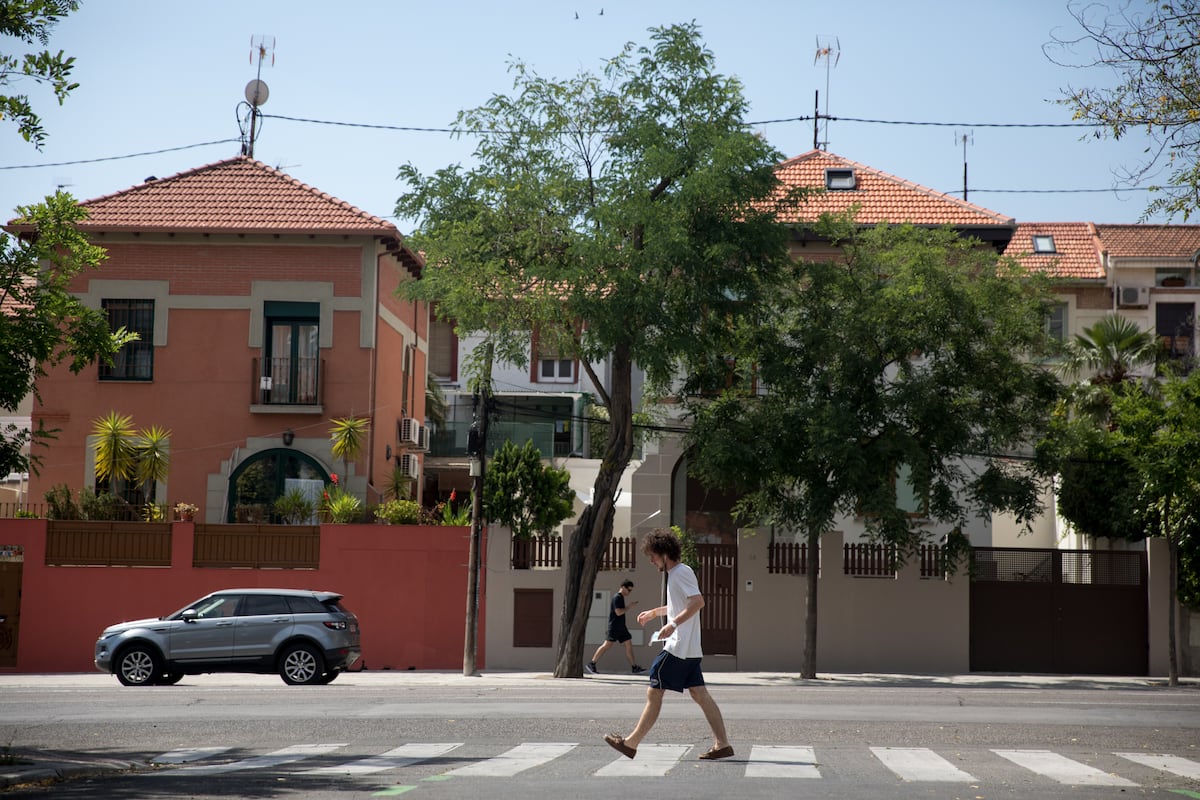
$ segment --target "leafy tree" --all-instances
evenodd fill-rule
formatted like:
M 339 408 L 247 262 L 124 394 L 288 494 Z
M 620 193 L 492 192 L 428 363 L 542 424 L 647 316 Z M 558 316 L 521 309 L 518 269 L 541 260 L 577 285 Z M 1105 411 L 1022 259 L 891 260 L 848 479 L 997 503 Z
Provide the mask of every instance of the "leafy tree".
M 1163 537 L 1169 546 L 1168 654 L 1170 686 L 1178 685 L 1178 664 L 1175 629 L 1179 556 L 1181 548 L 1192 549 L 1200 538 L 1200 481 L 1195 474 L 1195 465 L 1200 462 L 1200 372 L 1194 372 L 1185 378 L 1170 376 L 1158 387 L 1146 388 L 1133 386 L 1118 394 L 1114 401 L 1112 438 L 1114 447 L 1132 467 L 1138 483 L 1138 509 L 1151 524 L 1148 533 Z
M 48 44 L 50 34 L 57 21 L 79 8 L 79 0 L 5 0 L 0 6 L 0 35 L 15 38 L 29 45 Z M 0 88 L 9 86 L 12 82 L 25 78 L 50 87 L 60 105 L 78 85 L 69 79 L 76 59 L 65 56 L 61 49 L 57 54 L 44 49 L 40 52 L 27 53 L 21 58 L 12 54 L 0 53 Z M 40 150 L 46 138 L 45 132 L 27 94 L 6 94 L 0 94 L 0 119 L 14 119 L 22 137 Z
M 786 235 L 769 202 L 780 185 L 773 169 L 783 157 L 743 122 L 748 107 L 737 81 L 714 72 L 714 61 L 694 24 L 652 29 L 650 46 L 629 45 L 605 65 L 602 76 L 584 73 L 558 83 L 540 77 L 520 61 L 512 64 L 515 90 L 459 115 L 456 127 L 478 140 L 474 166 L 451 165 L 427 177 L 408 164 L 399 173 L 411 189 L 398 201 L 397 214 L 419 220 L 411 241 L 428 256 L 423 278 L 402 287 L 410 297 L 435 301 L 442 318 L 456 320 L 460 337 L 480 331 L 487 339 L 474 353 L 521 365 L 529 363 L 531 330 L 562 358 L 578 358 L 610 420 L 591 505 L 584 508 L 568 547 L 556 677 L 582 676 L 586 624 L 596 575 L 612 534 L 616 490 L 634 449 L 632 373 L 640 366 L 652 391 L 665 392 L 681 358 L 720 345 L 721 321 L 754 306 L 786 259 Z M 478 364 L 468 367 L 490 380 Z
M 1075 118 L 1099 124 L 1096 136 L 1120 139 L 1133 130 L 1143 130 L 1152 144 L 1141 163 L 1126 167 L 1128 181 L 1135 184 L 1165 168 L 1170 170 L 1168 185 L 1153 187 L 1158 196 L 1149 204 L 1144 216 L 1160 212 L 1182 215 L 1185 222 L 1196 208 L 1200 190 L 1200 108 L 1200 0 L 1161 0 L 1143 5 L 1124 2 L 1116 13 L 1104 4 L 1082 1 L 1068 6 L 1083 32 L 1076 39 L 1055 37 L 1044 49 L 1051 61 L 1068 66 L 1100 67 L 1115 74 L 1119 83 L 1113 88 L 1066 88 L 1061 102 L 1073 109 Z M 1076 52 L 1083 47 L 1088 51 L 1082 62 L 1076 61 Z
M 906 226 L 859 229 L 850 217 L 824 218 L 815 226 L 818 237 L 841 247 L 842 257 L 828 261 L 799 261 L 756 320 L 739 326 L 734 374 L 719 363 L 730 388 L 688 396 L 694 423 L 687 436 L 689 472 L 707 483 L 740 492 L 734 511 L 738 519 L 804 532 L 811 554 L 841 516 L 860 516 L 872 538 L 895 544 L 902 558 L 914 554 L 932 523 L 949 530 L 947 545 L 956 546 L 973 510 L 1005 510 L 1028 522 L 1040 511 L 1038 474 L 1004 457 L 1039 437 L 1059 387 L 1054 376 L 1029 359 L 1047 347 L 1043 323 L 1051 299 L 1040 276 L 1028 276 L 987 248 L 947 230 L 925 230 Z M 817 570 L 809 569 L 802 677 L 816 677 Z M 906 477 L 922 509 L 903 508 L 896 485 Z M 700 370 L 691 376 L 690 386 L 712 387 L 714 375 Z
M 542 464 L 540 453 L 530 439 L 520 448 L 510 441 L 505 442 L 492 458 L 484 478 L 483 501 L 485 519 L 507 526 L 515 539 L 527 539 L 535 535 L 548 535 L 560 523 L 572 515 L 575 492 L 569 485 L 570 472 Z
M 70 292 L 71 281 L 79 274 L 98 267 L 105 257 L 104 250 L 89 243 L 76 226 L 87 214 L 67 193 L 58 192 L 41 204 L 17 208 L 17 229 L 23 233 L 18 238 L 0 230 L 0 407 L 13 410 L 31 393 L 36 394 L 36 380 L 46 375 L 48 370 L 65 362 L 75 374 L 97 360 L 109 363 L 120 347 L 138 337 L 122 328 L 111 332 L 107 320 L 100 310 L 89 308 Z M 25 448 L 32 443 L 45 443 L 54 433 L 43 428 L 32 432 L 9 424 L 0 436 L 0 473 L 37 469 L 38 454 L 28 455 Z

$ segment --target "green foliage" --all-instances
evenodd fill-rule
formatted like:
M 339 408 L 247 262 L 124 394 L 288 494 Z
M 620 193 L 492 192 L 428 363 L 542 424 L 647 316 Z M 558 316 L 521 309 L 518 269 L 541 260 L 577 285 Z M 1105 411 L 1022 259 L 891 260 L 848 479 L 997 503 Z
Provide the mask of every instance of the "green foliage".
M 362 450 L 366 435 L 369 428 L 369 419 L 364 417 L 353 417 L 349 418 L 340 418 L 332 420 L 330 433 L 332 454 L 336 458 L 342 459 L 346 464 L 357 459 Z
M 321 510 L 327 521 L 334 523 L 345 524 L 359 522 L 363 515 L 363 503 L 359 498 L 349 493 L 340 486 L 336 475 L 331 475 L 331 482 L 323 493 Z
M 392 470 L 388 476 L 384 493 L 386 497 L 394 500 L 405 499 L 409 496 L 412 478 L 398 466 L 393 466 Z
M 308 497 L 306 493 L 298 488 L 293 488 L 274 501 L 273 510 L 283 524 L 306 524 L 310 523 L 316 511 L 316 504 Z
M 410 500 L 392 499 L 379 506 L 375 511 L 376 518 L 388 524 L 395 525 L 410 525 L 419 524 L 421 517 L 421 507 L 417 502 Z
M 1006 510 L 1027 522 L 1041 512 L 1039 476 L 1001 458 L 1040 438 L 1059 388 L 1057 380 L 1031 360 L 1049 347 L 1042 324 L 1051 297 L 1041 280 L 997 259 L 993 250 L 945 230 L 924 230 L 906 226 L 858 229 L 850 217 L 821 220 L 816 235 L 842 247 L 845 260 L 796 263 L 792 277 L 777 288 L 775 303 L 761 307 L 758 319 L 737 329 L 736 365 L 755 364 L 754 378 L 770 389 L 764 395 L 750 391 L 747 372 L 719 394 L 691 395 L 686 401 L 695 421 L 689 433 L 689 472 L 708 484 L 740 491 L 735 513 L 741 520 L 824 534 L 841 514 L 862 516 L 871 535 L 898 545 L 902 555 L 914 553 L 930 522 L 962 527 L 978 509 Z M 900 474 L 908 474 L 914 496 L 926 499 L 923 519 L 911 517 L 899 502 L 895 485 Z M 689 386 L 712 386 L 714 375 L 700 363 L 689 378 Z M 715 369 L 730 372 L 724 360 Z
M 472 493 L 468 500 L 461 504 L 456 508 L 454 504 L 455 493 L 453 490 L 448 501 L 441 505 L 441 524 L 448 526 L 465 526 L 470 525 L 474 494 Z
M 5 311 L 0 317 L 0 408 L 15 409 L 31 392 L 37 397 L 36 382 L 52 368 L 64 363 L 76 374 L 97 360 L 108 362 L 122 345 L 138 338 L 122 329 L 112 332 L 100 310 L 88 307 L 70 292 L 72 280 L 83 272 L 98 268 L 105 257 L 104 250 L 91 244 L 76 226 L 87 216 L 70 195 L 59 191 L 41 204 L 17 208 L 18 227 L 27 234 L 18 238 L 0 230 L 0 299 Z M 39 454 L 25 455 L 25 445 L 46 445 L 56 432 L 42 428 L 29 432 L 10 426 L 4 429 L 0 457 L 0 472 L 37 470 Z
M 78 9 L 78 0 L 6 0 L 0 8 L 0 36 L 11 37 L 30 45 L 37 43 L 46 45 L 54 25 L 69 13 Z M 0 89 L 13 82 L 28 79 L 39 85 L 48 85 L 60 106 L 69 93 L 79 86 L 69 80 L 76 59 L 64 56 L 63 51 L 53 54 L 47 50 L 25 54 L 21 59 L 9 52 L 0 53 Z M 40 119 L 34 111 L 28 94 L 0 94 L 0 119 L 16 120 L 21 136 L 40 150 L 46 138 Z
M 484 478 L 483 497 L 484 516 L 487 520 L 507 526 L 515 538 L 526 539 L 536 535 L 548 535 L 564 520 L 572 515 L 575 492 L 569 485 L 569 472 L 542 464 L 541 455 L 529 439 L 520 449 L 510 441 L 505 442 L 490 461 Z
M 87 520 L 114 521 L 125 521 L 136 520 L 140 518 L 139 512 L 124 499 L 106 491 L 96 492 L 89 487 L 85 487 L 79 491 L 78 500 L 81 518 Z
M 1122 315 L 1111 313 L 1076 335 L 1066 349 L 1060 371 L 1071 377 L 1075 377 L 1085 368 L 1097 373 L 1090 379 L 1093 384 L 1118 384 L 1129 380 L 1133 370 L 1142 365 L 1154 364 L 1159 354 L 1159 344 L 1153 333 L 1141 330 L 1137 324 Z
M 1045 48 L 1052 61 L 1070 66 L 1100 68 L 1103 88 L 1066 88 L 1060 102 L 1073 110 L 1075 119 L 1098 124 L 1095 136 L 1119 140 L 1131 131 L 1140 131 L 1151 140 L 1140 163 L 1126 165 L 1126 182 L 1135 185 L 1165 168 L 1171 170 L 1167 186 L 1153 186 L 1154 196 L 1143 217 L 1158 213 L 1180 214 L 1185 222 L 1196 209 L 1200 189 L 1200 65 L 1195 54 L 1196 41 L 1200 41 L 1200 2 L 1196 0 L 1162 0 L 1142 6 L 1135 14 L 1123 4 L 1111 9 L 1103 4 L 1078 2 L 1067 5 L 1082 30 L 1082 35 L 1055 40 Z M 1109 79 L 1114 72 L 1118 78 L 1114 86 Z M 1089 53 L 1079 62 L 1079 52 Z
M 108 414 L 93 421 L 92 434 L 94 438 L 95 462 L 95 474 L 98 479 L 111 481 L 132 478 L 136 470 L 136 452 L 135 441 L 136 431 L 131 417 L 111 410 Z
M 681 550 L 680 563 L 686 564 L 694 570 L 698 570 L 700 566 L 700 562 L 695 540 L 695 533 L 689 529 L 685 530 L 673 524 L 670 528 L 680 542 Z
M 75 520 L 81 518 L 81 513 L 70 488 L 65 484 L 56 484 L 44 493 L 44 498 L 48 506 L 47 518 L 57 520 Z
M 143 521 L 150 522 L 164 522 L 167 518 L 166 508 L 165 504 L 150 502 L 146 502 L 141 509 L 141 517 Z

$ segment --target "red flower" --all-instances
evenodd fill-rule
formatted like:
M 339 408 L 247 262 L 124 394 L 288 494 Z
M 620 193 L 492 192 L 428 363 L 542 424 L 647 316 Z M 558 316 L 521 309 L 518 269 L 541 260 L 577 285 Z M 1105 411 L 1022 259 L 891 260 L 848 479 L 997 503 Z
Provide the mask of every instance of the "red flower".
M 338 483 L 338 476 L 336 473 L 332 473 L 330 476 L 332 484 L 337 485 Z
M 449 499 L 452 503 L 456 498 L 456 490 L 452 489 Z

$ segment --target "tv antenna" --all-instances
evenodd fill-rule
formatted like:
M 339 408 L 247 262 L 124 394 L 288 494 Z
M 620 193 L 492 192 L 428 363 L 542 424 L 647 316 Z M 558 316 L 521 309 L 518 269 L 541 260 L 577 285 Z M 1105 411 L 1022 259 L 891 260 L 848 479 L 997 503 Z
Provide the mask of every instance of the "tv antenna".
M 254 145 L 261 128 L 259 107 L 266 103 L 269 96 L 268 86 L 261 78 L 262 67 L 269 53 L 271 65 L 274 65 L 275 38 L 261 35 L 251 37 L 251 46 L 250 63 L 253 64 L 256 54 L 258 59 L 257 76 L 247 84 L 244 91 L 245 101 L 238 105 L 242 145 L 242 154 L 250 157 L 254 157 Z
M 830 73 L 832 68 L 836 66 L 840 58 L 840 42 L 837 36 L 832 38 L 816 36 L 816 52 L 814 58 L 814 66 L 824 60 L 826 72 L 826 104 L 825 113 L 821 114 L 819 108 L 820 102 L 818 89 L 815 99 L 813 149 L 828 149 L 828 112 Z M 819 140 L 820 121 L 823 116 L 825 120 L 824 128 L 825 140 Z
M 954 135 L 956 145 L 961 141 L 963 154 L 963 200 L 968 201 L 968 167 L 966 153 L 966 149 L 969 142 L 973 146 L 973 131 L 968 131 L 960 134 L 956 131 Z

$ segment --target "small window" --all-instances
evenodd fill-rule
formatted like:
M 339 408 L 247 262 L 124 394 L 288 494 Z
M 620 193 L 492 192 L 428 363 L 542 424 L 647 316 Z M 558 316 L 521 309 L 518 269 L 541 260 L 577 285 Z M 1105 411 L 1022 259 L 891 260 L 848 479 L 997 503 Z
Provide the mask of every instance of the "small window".
M 287 600 L 283 597 L 275 595 L 246 595 L 239 616 L 275 615 L 291 613 Z
M 101 380 L 148 381 L 153 380 L 154 322 L 155 305 L 153 300 L 119 299 L 102 299 L 101 308 L 106 316 L 111 330 L 115 331 L 123 327 L 128 331 L 138 335 L 138 340 L 127 343 L 114 354 L 112 366 L 102 362 L 99 366 L 99 376 Z
M 825 173 L 825 185 L 828 190 L 852 190 L 857 188 L 855 173 L 853 169 L 827 169 Z
M 1053 236 L 1049 235 L 1034 235 L 1032 238 L 1033 248 L 1033 252 L 1039 254 L 1052 254 L 1057 252 Z
M 1067 320 L 1067 303 L 1057 303 L 1050 310 L 1046 319 L 1046 328 L 1048 336 L 1055 341 L 1062 343 L 1066 342 Z

